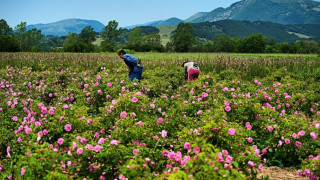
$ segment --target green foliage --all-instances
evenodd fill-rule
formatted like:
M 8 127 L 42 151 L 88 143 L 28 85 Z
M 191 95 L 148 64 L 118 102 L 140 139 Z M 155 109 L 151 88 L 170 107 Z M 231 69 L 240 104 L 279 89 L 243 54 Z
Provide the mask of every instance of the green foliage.
M 103 50 L 105 51 L 109 51 L 109 52 L 114 50 L 115 42 L 116 39 L 118 38 L 122 31 L 122 28 L 118 29 L 118 22 L 114 20 L 113 21 L 109 21 L 107 26 L 104 27 L 101 32 L 101 36 L 104 41 L 103 41 L 101 45 Z
M 221 35 L 215 35 L 212 41 L 213 41 L 213 47 L 214 51 L 219 52 L 234 52 L 234 45 L 231 39 L 228 35 L 224 34 L 219 34 Z
M 194 29 L 190 23 L 186 23 L 180 22 L 182 23 L 179 23 L 175 31 L 173 31 L 173 35 L 171 37 L 172 44 L 175 51 L 180 52 L 186 52 L 190 51 L 195 41 L 194 30 Z
M 267 39 L 260 33 L 256 34 L 254 34 L 250 36 L 243 39 L 241 44 L 239 48 L 240 50 L 240 52 L 255 53 L 263 53 L 266 47 Z
M 92 42 L 95 41 L 96 38 L 95 37 L 96 32 L 94 31 L 93 27 L 89 26 L 87 26 L 83 29 L 82 29 L 81 33 L 79 35 L 80 40 L 82 41 L 89 46 L 89 44 L 90 46 Z
M 38 30 L 35 28 L 32 29 L 27 31 L 26 28 L 26 22 L 22 22 L 16 26 L 15 30 L 15 35 L 16 35 L 19 47 L 22 51 L 31 51 L 32 47 L 35 45 L 37 45 L 43 36 L 41 33 L 41 30 Z

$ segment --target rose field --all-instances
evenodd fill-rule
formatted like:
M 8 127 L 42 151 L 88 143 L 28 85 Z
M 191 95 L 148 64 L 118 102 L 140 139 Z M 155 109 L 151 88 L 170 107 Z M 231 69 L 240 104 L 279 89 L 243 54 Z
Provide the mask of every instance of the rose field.
M 141 54 L 132 52 L 135 57 L 141 56 L 144 69 L 141 82 L 129 80 L 126 66 L 116 53 L 94 54 L 40 53 L 0 53 L 0 179 L 194 179 L 268 179 L 269 176 L 257 177 L 258 172 L 269 166 L 286 167 L 293 168 L 299 176 L 317 180 L 320 174 L 320 60 L 318 56 L 278 55 L 208 54 L 174 54 L 149 53 Z M 201 71 L 199 79 L 185 82 L 182 62 L 190 60 L 197 62 Z

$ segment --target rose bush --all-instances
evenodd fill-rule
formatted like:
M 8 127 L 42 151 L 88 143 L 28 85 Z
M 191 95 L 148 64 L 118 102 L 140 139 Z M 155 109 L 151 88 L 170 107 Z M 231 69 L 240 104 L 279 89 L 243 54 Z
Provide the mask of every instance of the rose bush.
M 0 124 L 1 128 L 0 139 L 0 178 L 19 179 L 25 178 L 30 179 L 65 179 L 69 178 L 84 179 L 132 179 L 141 178 L 168 179 L 172 178 L 199 179 L 213 179 L 217 178 L 236 179 L 256 178 L 257 172 L 270 165 L 285 166 L 299 168 L 299 174 L 313 178 L 319 177 L 319 125 L 320 107 L 319 81 L 312 79 L 306 81 L 282 68 L 272 72 L 269 77 L 247 80 L 240 71 L 232 70 L 217 72 L 202 72 L 198 80 L 190 82 L 183 81 L 183 68 L 175 66 L 164 68 L 145 69 L 140 83 L 128 81 L 126 68 L 122 66 L 107 66 L 99 70 L 80 70 L 76 68 L 38 69 L 9 67 L 0 70 Z

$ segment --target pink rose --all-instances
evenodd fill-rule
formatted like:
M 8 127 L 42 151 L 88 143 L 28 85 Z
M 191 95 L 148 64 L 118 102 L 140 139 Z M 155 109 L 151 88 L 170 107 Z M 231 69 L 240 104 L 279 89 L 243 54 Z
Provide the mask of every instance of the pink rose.
M 139 149 L 133 149 L 133 153 L 135 156 L 138 152 L 139 154 Z
M 26 170 L 26 168 L 21 168 L 21 175 L 23 176 L 25 174 Z
M 77 154 L 80 155 L 83 153 L 83 148 L 78 148 L 77 150 Z
M 231 135 L 235 135 L 236 133 L 235 129 L 231 128 L 228 130 L 228 133 Z
M 189 142 L 186 142 L 184 145 L 184 149 L 186 149 L 187 150 L 191 148 L 191 146 Z
M 255 165 L 255 163 L 251 161 L 249 161 L 248 164 L 249 166 L 254 167 Z
M 288 144 L 290 144 L 290 140 L 289 139 L 285 139 L 285 143 Z
M 118 143 L 118 141 L 116 140 L 112 140 L 111 143 L 111 145 L 117 145 Z
M 59 145 L 62 145 L 64 143 L 64 139 L 63 138 L 59 138 L 57 142 L 58 142 Z
M 226 158 L 226 163 L 231 163 L 233 159 L 229 154 Z
M 228 113 L 231 109 L 231 107 L 230 106 L 226 106 L 225 109 Z
M 126 118 L 127 117 L 127 113 L 124 111 L 123 110 L 120 114 L 121 119 L 122 118 Z
M 99 145 L 96 145 L 94 148 L 95 151 L 98 152 L 103 149 L 103 147 Z
M 138 102 L 138 98 L 134 97 L 133 97 L 131 101 L 131 102 L 135 103 Z
M 71 131 L 72 127 L 71 125 L 67 124 L 66 126 L 65 124 L 65 129 L 67 132 Z
M 296 141 L 295 144 L 297 147 L 301 147 L 302 145 L 302 143 L 298 141 Z
M 163 121 L 163 119 L 162 118 L 158 118 L 157 123 L 161 124 Z
M 163 130 L 162 129 L 161 136 L 164 138 L 168 137 L 167 136 L 167 131 Z
M 310 135 L 312 138 L 312 139 L 316 140 L 318 136 L 319 135 L 313 132 L 311 132 Z
M 198 147 L 194 147 L 193 150 L 195 153 L 200 153 L 200 148 Z

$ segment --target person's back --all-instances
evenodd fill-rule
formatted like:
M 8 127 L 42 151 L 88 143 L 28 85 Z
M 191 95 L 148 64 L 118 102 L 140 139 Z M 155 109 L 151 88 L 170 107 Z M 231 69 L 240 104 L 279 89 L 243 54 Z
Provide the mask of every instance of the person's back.
M 184 65 L 183 66 L 185 71 L 185 80 L 189 80 L 189 81 L 197 79 L 200 73 L 200 69 L 198 65 L 194 62 L 186 62 L 182 64 Z
M 142 66 L 141 61 L 141 59 L 138 65 L 137 59 L 133 56 L 129 54 L 126 54 L 125 51 L 121 50 L 122 51 L 119 51 L 118 55 L 123 59 L 125 63 L 128 67 L 129 77 L 132 82 L 135 78 L 139 80 L 140 81 L 142 77 L 143 64 Z

